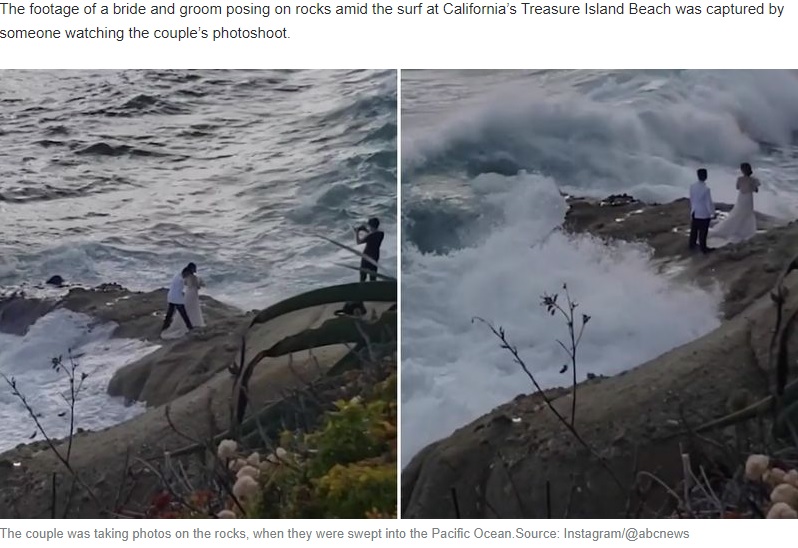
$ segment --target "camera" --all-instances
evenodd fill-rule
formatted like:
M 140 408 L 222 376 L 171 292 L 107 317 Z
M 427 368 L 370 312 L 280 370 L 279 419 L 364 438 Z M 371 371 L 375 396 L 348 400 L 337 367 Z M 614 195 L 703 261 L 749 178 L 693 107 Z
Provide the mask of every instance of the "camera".
M 354 229 L 358 232 L 363 231 L 368 231 L 368 230 L 365 224 L 362 224 L 358 226 Z

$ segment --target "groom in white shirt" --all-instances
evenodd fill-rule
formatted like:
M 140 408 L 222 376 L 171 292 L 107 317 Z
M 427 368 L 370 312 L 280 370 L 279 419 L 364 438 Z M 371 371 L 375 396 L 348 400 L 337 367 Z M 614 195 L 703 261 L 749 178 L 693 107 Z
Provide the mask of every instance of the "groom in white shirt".
M 697 170 L 698 181 L 692 184 L 690 188 L 691 222 L 691 226 L 689 246 L 690 250 L 695 250 L 697 243 L 703 253 L 709 253 L 714 249 L 707 247 L 707 239 L 710 223 L 715 216 L 715 207 L 711 196 L 711 192 L 706 182 L 708 174 L 706 169 L 702 168 Z
M 184 284 L 184 276 L 188 273 L 195 274 L 197 270 L 196 265 L 192 262 L 187 265 L 187 267 L 175 275 L 172 281 L 167 295 L 168 307 L 165 319 L 162 328 L 162 332 L 167 330 L 170 326 L 176 309 L 184 321 L 187 328 L 192 331 L 193 326 L 189 318 L 185 307 Z

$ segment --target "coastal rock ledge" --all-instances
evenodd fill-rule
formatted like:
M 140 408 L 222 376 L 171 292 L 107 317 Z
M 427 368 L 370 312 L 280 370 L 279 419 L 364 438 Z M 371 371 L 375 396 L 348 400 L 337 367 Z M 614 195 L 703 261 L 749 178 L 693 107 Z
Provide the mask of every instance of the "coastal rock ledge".
M 124 517 L 144 516 L 164 487 L 163 465 L 167 462 L 179 468 L 188 482 L 210 481 L 206 445 L 221 435 L 230 435 L 244 442 L 257 438 L 268 430 L 269 444 L 280 443 L 276 437 L 301 417 L 292 428 L 309 427 L 329 410 L 338 397 L 350 399 L 385 380 L 360 365 L 361 352 L 351 339 L 361 336 L 354 323 L 370 336 L 380 360 L 387 360 L 396 371 L 395 350 L 396 284 L 356 283 L 321 288 L 283 300 L 262 311 L 243 312 L 203 295 L 202 300 L 206 325 L 173 342 L 159 339 L 166 301 L 165 291 L 135 292 L 110 283 L 94 288 L 64 287 L 54 294 L 46 287 L 0 296 L 0 331 L 23 336 L 38 319 L 60 309 L 87 315 L 98 325 L 114 322 L 113 338 L 146 340 L 154 345 L 154 352 L 117 370 L 108 387 L 110 396 L 122 396 L 130 403 L 146 404 L 135 418 L 98 431 L 78 430 L 72 439 L 51 440 L 62 455 L 70 454 L 68 470 L 41 435 L 0 454 L 0 518 L 43 518 L 67 516 L 73 518 L 120 517 L 113 512 L 125 512 Z M 375 299 L 363 299 L 368 318 L 339 317 L 336 312 L 353 292 Z M 248 353 L 245 389 L 240 385 L 241 368 L 237 362 L 245 339 Z M 395 333 L 384 345 L 378 336 L 385 332 Z M 229 432 L 235 423 L 245 430 L 234 435 Z M 297 414 L 300 399 L 305 413 Z M 259 427 L 251 436 L 252 423 Z
M 667 204 L 646 204 L 632 199 L 597 201 L 569 198 L 571 205 L 564 228 L 574 233 L 589 233 L 608 240 L 646 243 L 651 249 L 653 261 L 684 279 L 723 288 L 723 321 L 717 330 L 620 375 L 588 379 L 577 386 L 576 428 L 589 450 L 559 422 L 530 383 L 529 394 L 522 394 L 419 452 L 403 471 L 401 511 L 404 518 L 596 518 L 661 517 L 671 498 L 658 484 L 644 488 L 633 480 L 639 471 L 647 471 L 673 487 L 683 478 L 682 451 L 690 453 L 694 469 L 717 470 L 720 465 L 736 468 L 743 462 L 729 456 L 728 446 L 750 423 L 714 430 L 699 438 L 682 434 L 686 426 L 697 427 L 769 395 L 774 374 L 769 363 L 769 349 L 776 320 L 776 307 L 769 294 L 781 273 L 798 252 L 798 224 L 760 217 L 760 233 L 747 242 L 725 246 L 706 256 L 686 252 L 689 207 L 685 199 Z M 571 387 L 546 391 L 563 417 L 571 416 Z M 784 318 L 798 308 L 798 272 L 786 277 L 784 285 L 789 292 L 784 308 Z M 790 362 L 789 380 L 794 379 L 798 333 L 791 333 L 786 342 Z M 581 371 L 589 371 L 589 364 L 581 364 Z M 712 444 L 697 441 L 712 437 Z
M 165 404 L 199 386 L 231 363 L 242 334 L 252 316 L 207 296 L 202 296 L 203 310 L 208 326 L 185 338 L 173 341 L 162 341 L 159 336 L 165 310 L 166 290 L 146 292 L 133 292 L 115 284 L 104 284 L 94 288 L 73 287 L 62 297 L 46 298 L 31 298 L 20 292 L 0 299 L 0 332 L 22 335 L 40 318 L 56 309 L 64 309 L 89 316 L 97 323 L 112 323 L 117 324 L 112 337 L 147 341 L 160 347 L 149 355 L 118 370 L 109 385 L 108 395 L 124 397 L 127 403 L 140 402 L 153 406 Z

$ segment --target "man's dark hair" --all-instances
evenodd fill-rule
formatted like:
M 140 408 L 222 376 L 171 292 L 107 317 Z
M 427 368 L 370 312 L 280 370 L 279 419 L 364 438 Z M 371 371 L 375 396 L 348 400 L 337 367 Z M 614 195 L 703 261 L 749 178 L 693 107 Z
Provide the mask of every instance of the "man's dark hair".
M 379 226 L 380 223 L 378 218 L 374 217 L 368 220 L 368 225 L 372 228 L 376 230 Z
M 197 267 L 195 263 L 191 262 L 187 265 L 186 270 L 187 270 L 191 271 L 192 274 L 197 272 Z
M 706 181 L 708 174 L 707 169 L 703 168 L 701 168 L 697 170 L 697 176 L 700 181 Z
M 753 172 L 751 164 L 747 162 L 745 162 L 740 165 L 741 172 L 742 171 L 746 176 L 750 176 Z

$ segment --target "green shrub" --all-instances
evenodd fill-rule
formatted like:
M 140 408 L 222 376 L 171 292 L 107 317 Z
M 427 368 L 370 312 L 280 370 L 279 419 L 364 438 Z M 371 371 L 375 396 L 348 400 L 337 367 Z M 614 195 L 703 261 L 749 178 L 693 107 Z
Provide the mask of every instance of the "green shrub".
M 396 511 L 396 496 L 397 476 L 395 463 L 386 463 L 378 464 L 365 461 L 360 463 L 333 466 L 327 474 L 316 481 L 316 488 L 315 492 L 317 503 L 323 510 L 324 516 L 330 518 L 362 518 L 370 515 L 387 517 Z
M 360 518 L 391 518 L 396 516 L 397 405 L 396 400 L 397 375 L 394 370 L 385 380 L 367 387 L 361 397 L 336 402 L 334 410 L 325 413 L 320 427 L 314 433 L 282 432 L 279 445 L 291 455 L 290 462 L 276 464 L 266 473 L 261 474 L 260 481 L 263 488 L 260 499 L 248 512 L 250 517 L 275 519 Z
M 382 400 L 365 403 L 356 398 L 347 402 L 340 401 L 336 403 L 337 410 L 329 413 L 321 431 L 307 436 L 306 444 L 316 452 L 309 465 L 310 476 L 316 478 L 323 476 L 335 465 L 345 465 L 378 456 L 387 450 L 389 424 L 387 420 L 390 414 L 390 404 Z

